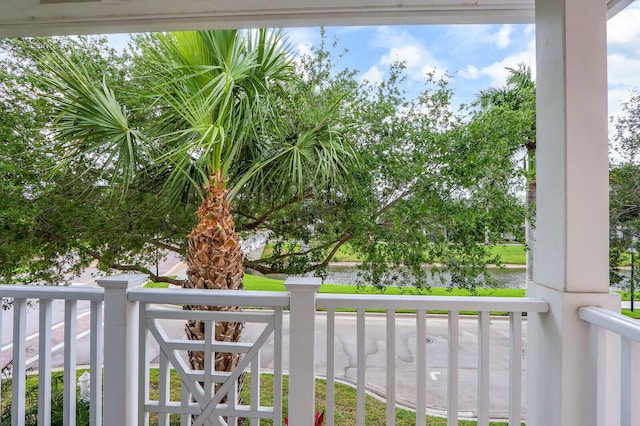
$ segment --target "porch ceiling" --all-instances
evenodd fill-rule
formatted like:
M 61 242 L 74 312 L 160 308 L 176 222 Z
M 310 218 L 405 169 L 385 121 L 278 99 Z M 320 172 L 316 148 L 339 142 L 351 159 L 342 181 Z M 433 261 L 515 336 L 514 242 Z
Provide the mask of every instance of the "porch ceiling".
M 231 1 L 209 0 L 0 0 L 0 37 L 129 32 L 252 27 L 279 27 L 333 25 L 431 24 L 532 23 L 534 19 L 534 2 L 530 0 L 239 0 Z M 606 0 L 610 17 L 629 4 L 634 0 Z

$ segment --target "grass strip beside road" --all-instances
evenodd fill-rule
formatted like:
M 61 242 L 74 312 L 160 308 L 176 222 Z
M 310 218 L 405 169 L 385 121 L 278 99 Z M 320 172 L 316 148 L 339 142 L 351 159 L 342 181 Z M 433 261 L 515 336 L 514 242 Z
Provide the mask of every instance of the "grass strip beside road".
M 412 287 L 387 287 L 384 289 L 380 289 L 370 286 L 340 285 L 336 284 L 322 284 L 318 293 L 331 294 L 391 295 L 430 296 L 472 296 L 473 294 L 467 290 L 432 287 L 429 289 L 419 289 Z M 264 277 L 255 276 L 246 274 L 244 278 L 245 289 L 249 290 L 270 291 L 285 291 L 284 282 L 280 280 L 276 280 Z M 497 288 L 495 289 L 478 289 L 475 295 L 480 296 L 503 297 L 525 297 L 525 289 L 513 289 Z M 476 315 L 477 311 L 459 311 L 463 315 Z M 429 314 L 445 314 L 449 311 L 431 310 Z M 338 309 L 338 311 L 344 312 L 356 311 L 353 309 Z M 491 313 L 499 315 L 505 315 L 508 313 L 500 312 Z M 372 309 L 367 312 L 375 312 L 378 310 Z M 399 311 L 398 312 L 403 313 L 406 311 Z
M 356 391 L 353 387 L 336 381 L 335 388 L 335 425 L 355 425 L 357 421 L 357 398 Z M 386 403 L 369 395 L 365 395 L 365 424 L 372 426 L 384 426 L 386 422 Z M 273 376 L 268 374 L 262 374 L 260 380 L 261 402 L 268 406 L 273 404 Z M 326 401 L 326 381 L 322 379 L 316 379 L 315 386 L 315 409 L 321 412 L 325 409 Z M 415 411 L 396 407 L 395 416 L 397 425 L 410 426 L 416 425 Z M 283 417 L 288 411 L 288 376 L 283 376 Z M 431 426 L 444 426 L 448 424 L 446 418 L 431 416 L 427 416 L 427 424 Z M 249 383 L 252 377 L 248 377 L 243 387 L 242 398 L 246 402 L 249 397 Z M 477 426 L 477 421 L 459 420 L 458 426 Z M 490 426 L 507 426 L 507 422 L 490 422 Z M 259 424 L 272 425 L 271 421 L 263 421 Z
M 640 303 L 637 309 L 636 307 L 633 312 L 631 310 L 627 308 L 623 308 L 621 313 L 626 316 L 635 319 L 640 319 Z
M 435 287 L 428 289 L 419 289 L 411 287 L 388 287 L 382 290 L 376 288 L 371 286 L 363 286 L 332 284 L 322 284 L 319 291 L 321 293 L 338 294 L 364 294 L 387 295 L 420 295 L 443 296 L 470 296 L 474 294 L 466 290 Z M 255 275 L 245 274 L 244 279 L 245 290 L 260 291 L 286 291 L 283 280 L 274 279 Z M 505 297 L 524 297 L 525 293 L 525 289 L 494 288 L 496 289 L 478 289 L 475 295 L 480 296 Z M 169 283 L 149 283 L 144 287 L 151 288 L 169 288 Z
M 335 384 L 335 421 L 337 425 L 350 425 L 356 423 L 356 391 L 353 387 L 340 383 Z M 36 425 L 38 408 L 38 374 L 28 374 L 26 382 L 27 395 L 25 411 L 26 415 L 24 420 L 26 425 Z M 365 424 L 370 425 L 384 425 L 386 417 L 386 403 L 367 394 L 365 402 Z M 53 392 L 52 409 L 52 424 L 62 424 L 63 416 L 62 371 L 52 373 Z M 260 379 L 260 401 L 263 406 L 273 406 L 273 374 L 261 374 Z M 11 408 L 12 398 L 11 378 L 2 380 L 2 409 L 3 421 L 11 422 Z M 181 380 L 175 369 L 170 369 L 170 400 L 179 402 L 181 398 Z M 315 388 L 316 406 L 319 411 L 324 410 L 326 405 L 326 380 L 317 379 Z M 409 409 L 396 408 L 396 424 L 401 425 L 415 425 L 415 413 Z M 77 404 L 76 421 L 79 426 L 89 425 L 89 404 L 78 399 Z M 159 369 L 151 368 L 149 372 L 149 383 L 150 399 L 157 400 L 159 392 Z M 245 404 L 250 400 L 251 375 L 247 373 L 241 393 L 241 397 Z M 283 413 L 285 417 L 288 410 L 288 376 L 283 376 Z M 446 418 L 427 416 L 427 424 L 434 426 L 445 426 L 447 422 Z M 170 426 L 180 425 L 180 415 L 172 414 L 169 421 Z M 158 414 L 152 413 L 149 417 L 149 425 L 158 425 Z M 458 426 L 474 426 L 478 423 L 474 421 L 460 420 Z M 491 422 L 491 426 L 503 426 L 508 424 L 503 422 Z M 76 369 L 76 378 L 88 370 Z M 262 420 L 260 425 L 272 425 L 272 421 Z M 80 397 L 79 389 L 76 389 L 76 398 Z
M 498 245 L 492 247 L 492 253 L 499 256 L 501 261 L 504 264 L 519 265 L 526 266 L 526 249 L 524 245 Z
M 322 284 L 319 291 L 321 293 L 334 294 L 359 294 L 382 295 L 410 295 L 433 296 L 470 296 L 501 297 L 524 297 L 526 293 L 525 289 L 502 288 L 478 288 L 474 294 L 467 290 L 435 287 L 428 289 L 418 289 L 411 287 L 388 287 L 382 290 L 369 286 L 340 285 L 336 284 Z M 279 280 L 255 275 L 245 274 L 244 277 L 245 290 L 264 291 L 286 291 L 283 280 Z M 635 319 L 640 319 L 640 301 L 637 309 L 632 312 L 628 309 L 622 309 L 622 314 Z M 144 287 L 151 288 L 168 288 L 168 283 L 149 283 Z M 629 292 L 617 292 L 621 294 L 621 299 L 626 301 L 630 300 L 630 296 Z M 462 311 L 461 314 L 476 314 L 476 311 Z M 447 313 L 446 311 L 429 311 L 434 314 Z M 502 313 L 492 313 L 500 315 Z
M 382 290 L 369 286 L 340 285 L 336 284 L 322 284 L 319 291 L 320 293 L 333 294 L 354 294 L 377 295 L 402 295 L 425 296 L 470 296 L 474 294 L 466 290 L 441 288 L 433 287 L 429 289 L 418 289 L 411 287 L 388 287 Z M 264 291 L 286 291 L 283 280 L 279 280 L 247 274 L 245 274 L 244 279 L 245 290 Z M 522 289 L 511 289 L 497 288 L 495 289 L 478 289 L 475 295 L 480 296 L 505 297 L 523 297 L 526 291 Z M 162 288 L 168 288 L 168 283 L 150 283 L 145 287 Z M 428 312 L 434 314 L 443 314 L 448 312 L 446 311 L 434 310 Z M 474 315 L 478 313 L 474 311 L 461 311 L 460 314 L 464 314 Z M 354 311 L 353 308 L 339 311 Z M 374 312 L 377 310 L 369 310 L 368 311 Z M 495 312 L 499 315 L 504 313 Z
M 336 284 L 322 284 L 319 291 L 320 293 L 339 294 L 361 294 L 384 295 L 419 295 L 442 296 L 470 296 L 474 294 L 466 290 L 435 287 L 428 289 L 419 289 L 412 287 L 388 287 L 382 290 L 369 286 L 342 285 Z M 283 280 L 279 280 L 255 275 L 245 274 L 244 279 L 245 290 L 266 291 L 286 291 Z M 525 289 L 494 288 L 496 289 L 478 289 L 475 295 L 479 296 L 506 297 L 524 297 L 525 293 Z

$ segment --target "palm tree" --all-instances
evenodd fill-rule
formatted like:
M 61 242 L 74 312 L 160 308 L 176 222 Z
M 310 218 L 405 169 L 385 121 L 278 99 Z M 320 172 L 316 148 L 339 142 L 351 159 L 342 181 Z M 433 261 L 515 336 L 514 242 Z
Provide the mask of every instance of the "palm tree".
M 523 64 L 519 64 L 517 69 L 508 67 L 509 75 L 505 86 L 501 88 L 491 88 L 480 92 L 477 98 L 477 103 L 485 113 L 490 110 L 501 114 L 509 120 L 513 119 L 520 123 L 513 141 L 513 148 L 514 152 L 525 149 L 525 157 L 524 164 L 527 179 L 526 190 L 526 202 L 528 214 L 526 224 L 527 264 L 527 280 L 532 282 L 534 273 L 533 260 L 535 245 L 535 226 L 536 180 L 535 173 L 536 133 L 535 98 L 536 90 L 532 75 L 531 68 Z M 509 126 L 503 126 L 504 130 Z
M 293 137 L 281 135 L 273 105 L 279 100 L 277 94 L 296 78 L 285 40 L 280 32 L 263 30 L 248 32 L 227 30 L 158 34 L 140 40 L 146 71 L 144 88 L 154 93 L 143 95 L 147 109 L 141 114 L 152 122 L 134 129 L 130 124 L 131 113 L 117 100 L 114 90 L 91 79 L 83 64 L 74 62 L 71 55 L 54 51 L 46 55 L 47 82 L 51 90 L 50 101 L 56 118 L 51 129 L 63 155 L 60 167 L 93 167 L 101 171 L 102 180 L 124 190 L 140 179 L 162 183 L 161 193 L 166 202 L 177 203 L 195 193 L 200 199 L 196 225 L 188 236 L 186 288 L 242 290 L 244 269 L 239 237 L 235 231 L 230 205 L 231 196 L 244 188 L 257 188 L 270 182 L 273 197 L 296 197 L 311 189 L 323 189 L 345 177 L 348 168 L 356 159 L 355 152 L 343 136 L 345 130 L 329 115 L 309 129 L 302 129 Z M 215 337 L 221 341 L 237 341 L 242 329 L 242 323 L 216 323 Z M 238 361 L 234 355 L 219 353 L 216 357 L 216 371 L 230 371 Z M 190 320 L 185 327 L 190 339 L 204 339 L 204 323 Z M 189 359 L 193 369 L 204 369 L 204 360 L 202 352 L 192 352 Z M 236 310 L 240 308 L 221 306 L 183 306 L 187 309 Z

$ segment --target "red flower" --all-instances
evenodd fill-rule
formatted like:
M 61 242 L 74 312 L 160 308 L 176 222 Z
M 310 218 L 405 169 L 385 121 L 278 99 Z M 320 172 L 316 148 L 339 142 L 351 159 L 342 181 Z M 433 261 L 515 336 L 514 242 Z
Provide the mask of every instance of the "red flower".
M 315 419 L 314 426 L 322 426 L 324 423 L 324 419 L 325 411 L 323 410 L 321 414 L 319 411 L 316 411 L 315 415 Z M 288 418 L 285 418 L 285 425 L 289 426 L 288 425 Z

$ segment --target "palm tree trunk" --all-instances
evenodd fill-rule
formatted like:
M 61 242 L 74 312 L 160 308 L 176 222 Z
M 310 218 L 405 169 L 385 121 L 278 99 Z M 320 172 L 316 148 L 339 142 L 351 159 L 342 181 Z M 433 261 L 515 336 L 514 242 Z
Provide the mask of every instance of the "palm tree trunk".
M 225 183 L 219 174 L 210 177 L 209 191 L 198 212 L 198 223 L 188 236 L 188 249 L 186 258 L 187 268 L 187 279 L 182 287 L 186 288 L 225 290 L 243 290 L 243 263 L 240 240 L 236 232 L 227 197 L 228 191 L 225 187 Z M 238 342 L 243 326 L 242 322 L 216 322 L 214 338 L 218 341 Z M 239 361 L 239 354 L 216 353 L 215 364 L 215 371 L 232 371 Z M 203 321 L 189 320 L 186 325 L 186 334 L 190 340 L 204 340 L 205 326 Z M 225 306 L 198 306 L 184 305 L 183 310 L 240 311 L 241 307 Z M 191 351 L 188 356 L 192 369 L 204 370 L 204 353 L 197 351 Z

